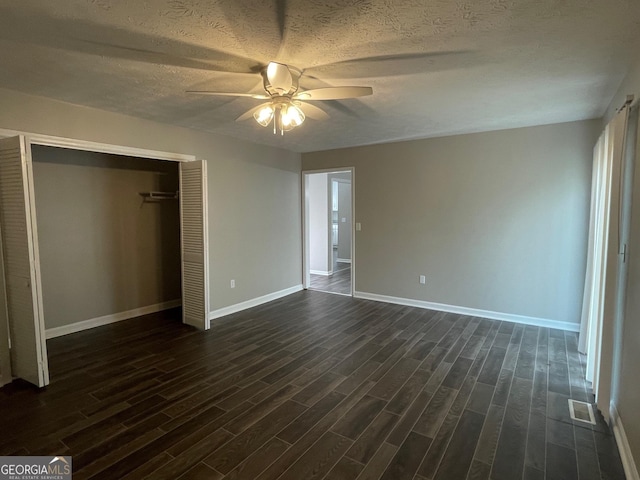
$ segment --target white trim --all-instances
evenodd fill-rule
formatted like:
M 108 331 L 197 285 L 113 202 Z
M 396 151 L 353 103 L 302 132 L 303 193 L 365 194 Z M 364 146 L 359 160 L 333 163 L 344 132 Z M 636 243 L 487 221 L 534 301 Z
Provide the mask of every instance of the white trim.
M 355 263 L 356 249 L 356 177 L 355 166 L 350 168 L 351 174 L 351 200 L 352 204 L 351 215 L 351 254 L 352 266 L 350 270 L 351 276 L 350 281 L 350 292 L 352 297 L 355 297 L 356 285 L 356 267 Z
M 307 196 L 309 177 L 303 172 L 301 172 L 300 183 L 301 181 L 301 208 L 302 246 L 302 277 L 301 282 L 305 290 L 310 286 L 310 247 L 309 236 L 310 232 L 309 219 L 309 200 Z
M 178 161 L 193 161 L 197 158 L 193 155 L 159 151 L 134 147 L 125 146 L 102 143 L 69 138 L 25 132 L 0 128 L 0 137 L 8 137 L 22 135 L 26 136 L 29 143 L 34 144 L 103 153 L 161 160 Z
M 329 276 L 333 274 L 333 271 L 312 270 L 311 270 L 308 272 L 311 274 L 325 276 Z
M 218 309 L 210 312 L 209 317 L 210 321 L 221 317 L 235 313 L 266 303 L 270 302 L 303 290 L 303 286 L 300 284 L 289 288 L 278 291 L 262 296 L 251 299 L 243 302 Z
M 578 323 L 567 322 L 541 318 L 478 309 L 418 300 L 376 294 L 356 291 L 354 297 L 370 300 L 441 311 L 452 313 L 505 321 L 522 324 L 578 332 L 580 327 Z
M 339 263 L 346 263 L 350 264 L 352 263 L 351 259 L 344 259 L 338 258 L 335 260 Z
M 158 312 L 177 307 L 181 305 L 181 300 L 177 299 L 133 309 L 127 311 L 111 314 L 58 327 L 51 328 L 46 330 L 46 338 L 49 339 L 93 328 L 134 318 L 140 316 Z
M 610 417 L 612 422 L 614 434 L 622 462 L 626 478 L 629 480 L 640 480 L 640 476 L 636 465 L 633 456 L 620 416 L 613 402 L 610 407 Z

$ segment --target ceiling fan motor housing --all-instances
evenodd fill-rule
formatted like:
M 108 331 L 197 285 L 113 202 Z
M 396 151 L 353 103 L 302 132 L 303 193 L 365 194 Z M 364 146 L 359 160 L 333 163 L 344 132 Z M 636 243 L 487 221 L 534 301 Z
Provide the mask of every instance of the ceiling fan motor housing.
M 270 62 L 267 67 L 262 70 L 261 74 L 263 78 L 263 85 L 265 90 L 272 96 L 288 96 L 290 97 L 296 93 L 299 87 L 299 79 L 301 75 L 301 71 L 289 66 L 275 62 Z

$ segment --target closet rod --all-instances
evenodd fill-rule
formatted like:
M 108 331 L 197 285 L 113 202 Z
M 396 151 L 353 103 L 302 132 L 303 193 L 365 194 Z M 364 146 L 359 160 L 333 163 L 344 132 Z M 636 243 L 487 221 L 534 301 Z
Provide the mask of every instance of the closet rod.
M 179 191 L 173 192 L 169 192 L 152 191 L 148 192 L 138 192 L 145 200 L 149 199 L 150 200 L 173 200 L 179 198 Z

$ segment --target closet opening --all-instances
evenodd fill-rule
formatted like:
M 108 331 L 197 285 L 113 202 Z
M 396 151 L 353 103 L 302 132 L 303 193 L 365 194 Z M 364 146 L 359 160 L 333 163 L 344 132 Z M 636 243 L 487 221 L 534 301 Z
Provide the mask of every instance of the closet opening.
M 209 328 L 207 163 L 192 156 L 39 135 L 22 135 L 9 132 L 0 142 L 0 295 L 0 327 L 0 385 L 19 377 L 41 388 L 50 382 L 46 340 L 87 329 L 173 308 L 176 319 L 181 315 L 183 323 L 205 330 Z
M 32 145 L 33 175 L 38 234 L 44 318 L 47 339 L 180 306 L 181 291 L 180 214 L 178 197 L 179 183 L 179 162 L 148 159 L 38 145 Z

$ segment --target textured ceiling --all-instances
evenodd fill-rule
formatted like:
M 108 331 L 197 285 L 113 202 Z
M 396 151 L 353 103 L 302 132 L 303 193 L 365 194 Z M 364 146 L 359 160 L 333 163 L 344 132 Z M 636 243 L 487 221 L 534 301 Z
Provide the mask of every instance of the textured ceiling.
M 637 60 L 640 41 L 640 1 L 634 0 L 87 0 L 0 0 L 0 87 L 299 151 L 306 151 L 586 119 L 601 116 L 632 61 Z M 325 121 L 307 120 L 303 126 L 281 137 L 251 121 L 237 123 L 233 120 L 258 102 L 250 98 L 206 97 L 187 95 L 184 90 L 261 92 L 260 68 L 273 59 L 302 69 L 301 89 L 346 85 L 373 86 L 374 96 L 319 103 L 332 117 Z

